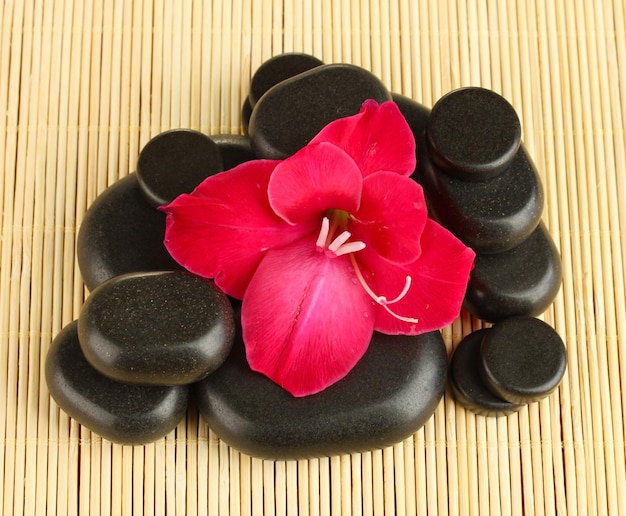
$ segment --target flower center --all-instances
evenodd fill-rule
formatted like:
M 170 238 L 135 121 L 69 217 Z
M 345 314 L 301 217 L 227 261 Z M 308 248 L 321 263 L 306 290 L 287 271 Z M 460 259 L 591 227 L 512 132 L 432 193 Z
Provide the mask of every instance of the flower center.
M 335 234 L 341 229 L 346 227 L 348 215 L 347 213 L 339 210 L 332 210 L 331 215 L 339 215 L 333 217 L 332 224 L 328 217 L 324 216 L 322 220 L 321 227 L 316 243 L 316 250 L 332 258 L 348 254 L 359 282 L 368 295 L 378 304 L 394 317 L 408 323 L 418 323 L 418 319 L 401 316 L 390 309 L 389 305 L 396 303 L 405 297 L 409 291 L 411 286 L 411 276 L 406 276 L 405 284 L 400 294 L 390 301 L 384 296 L 377 295 L 368 285 L 356 260 L 353 254 L 365 248 L 366 244 L 361 241 L 356 241 L 348 242 L 351 237 L 351 233 L 345 229 L 335 237 Z

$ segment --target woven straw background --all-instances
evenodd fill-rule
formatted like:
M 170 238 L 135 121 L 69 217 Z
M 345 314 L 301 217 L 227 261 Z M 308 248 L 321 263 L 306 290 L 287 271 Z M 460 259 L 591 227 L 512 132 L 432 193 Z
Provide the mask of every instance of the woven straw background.
M 301 0 L 181 0 L 92 1 L 4 0 L 0 6 L 0 256 L 0 510 L 5 514 L 286 514 L 405 514 L 616 514 L 626 510 L 624 440 L 626 405 L 626 326 L 624 270 L 626 266 L 626 10 L 622 0 Z M 241 454 L 218 439 L 192 409 L 173 434 L 144 448 L 113 445 L 68 418 L 50 399 L 41 371 L 51 339 L 77 315 L 86 294 L 75 261 L 75 235 L 87 207 L 106 186 L 134 170 L 139 151 L 151 136 L 172 127 L 192 127 L 209 134 L 240 132 L 240 108 L 253 73 L 266 58 L 285 51 L 305 51 L 330 62 L 350 62 L 371 70 L 391 89 L 430 106 L 445 92 L 464 85 L 482 85 L 503 94 L 519 112 L 526 144 L 539 169 L 546 191 L 545 221 L 562 254 L 564 277 L 561 293 L 544 317 L 563 336 L 569 351 L 569 368 L 559 391 L 507 418 L 482 418 L 465 411 L 447 394 L 423 430 L 391 448 L 361 454 L 295 462 L 262 461 Z M 480 323 L 464 315 L 443 333 L 449 350 Z

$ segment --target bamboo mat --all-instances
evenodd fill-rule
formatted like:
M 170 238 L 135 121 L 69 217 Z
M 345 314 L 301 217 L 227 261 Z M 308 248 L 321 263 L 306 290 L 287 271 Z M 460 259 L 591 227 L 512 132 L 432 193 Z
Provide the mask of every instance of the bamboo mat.
M 626 512 L 626 474 L 624 444 L 626 404 L 626 326 L 624 270 L 626 266 L 626 11 L 622 0 L 419 0 L 272 0 L 92 1 L 4 0 L 0 6 L 0 219 L 2 224 L 0 294 L 0 510 L 5 514 L 295 514 L 617 514 Z M 548 398 L 506 418 L 483 418 L 463 410 L 447 392 L 433 417 L 413 436 L 392 447 L 367 453 L 297 462 L 261 461 L 239 453 L 217 438 L 192 409 L 183 423 L 164 439 L 142 448 L 113 445 L 68 418 L 50 399 L 41 371 L 51 339 L 78 314 L 86 293 L 75 262 L 75 236 L 87 207 L 106 186 L 133 171 L 140 148 L 155 134 L 173 127 L 192 127 L 209 134 L 240 132 L 240 108 L 254 70 L 268 57 L 286 51 L 304 51 L 330 62 L 350 62 L 371 70 L 392 90 L 430 106 L 449 89 L 478 84 L 503 94 L 519 112 L 525 142 L 540 171 L 547 195 L 544 219 L 562 255 L 564 278 L 561 293 L 543 317 L 563 336 L 569 351 L 569 368 L 560 389 Z M 449 351 L 479 323 L 465 314 L 443 333 Z

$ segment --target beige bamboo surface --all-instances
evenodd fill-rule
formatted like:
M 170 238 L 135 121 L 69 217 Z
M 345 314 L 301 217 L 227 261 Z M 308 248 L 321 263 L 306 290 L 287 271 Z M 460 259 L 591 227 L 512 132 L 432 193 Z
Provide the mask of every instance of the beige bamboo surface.
M 0 6 L 0 211 L 2 229 L 0 291 L 0 509 L 3 514 L 317 514 L 626 514 L 626 475 L 624 441 L 626 402 L 626 323 L 624 269 L 626 265 L 626 9 L 622 0 L 320 0 L 148 1 L 4 0 Z M 561 292 L 544 317 L 563 336 L 569 351 L 569 369 L 558 392 L 508 418 L 483 418 L 463 410 L 447 392 L 432 418 L 416 434 L 391 448 L 360 454 L 293 462 L 260 461 L 228 447 L 202 421 L 195 410 L 168 437 L 145 447 L 114 446 L 67 417 L 50 399 L 42 374 L 46 351 L 57 332 L 77 316 L 86 293 L 75 262 L 75 236 L 87 207 L 106 186 L 134 170 L 139 151 L 152 135 L 173 127 L 192 127 L 209 134 L 240 132 L 240 108 L 253 73 L 265 59 L 284 51 L 305 51 L 330 62 L 351 62 L 373 71 L 389 88 L 430 106 L 447 91 L 465 85 L 482 85 L 503 94 L 519 112 L 525 142 L 540 171 L 547 195 L 544 219 L 562 255 L 564 279 Z M 443 333 L 449 350 L 479 324 L 465 314 Z

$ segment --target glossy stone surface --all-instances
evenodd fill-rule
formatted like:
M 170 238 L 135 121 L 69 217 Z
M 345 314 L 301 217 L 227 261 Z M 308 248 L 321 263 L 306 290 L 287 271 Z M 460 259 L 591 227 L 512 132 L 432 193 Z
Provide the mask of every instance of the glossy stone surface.
M 210 135 L 210 137 L 217 145 L 221 154 L 224 171 L 229 170 L 242 163 L 255 159 L 257 159 L 252 150 L 250 140 L 247 136 L 226 134 Z
M 249 124 L 249 132 L 255 154 L 260 158 L 283 159 L 293 154 L 308 143 L 321 129 L 333 120 L 358 113 L 364 101 L 371 98 L 379 102 L 391 100 L 391 96 L 381 81 L 371 73 L 357 66 L 346 64 L 331 64 L 320 66 L 279 83 L 268 91 L 255 105 Z
M 433 161 L 439 167 L 451 175 L 467 181 L 481 181 L 494 177 L 507 167 L 515 155 L 521 143 L 521 126 L 514 108 L 500 95 L 490 90 L 476 87 L 469 87 L 454 90 L 445 95 L 435 103 L 429 118 L 426 131 L 426 137 Z
M 189 386 L 140 386 L 121 383 L 104 376 L 92 367 L 83 356 L 78 339 L 76 320 L 64 328 L 54 340 L 48 352 L 45 367 L 45 377 L 51 395 L 63 411 L 83 425 L 105 438 L 116 443 L 125 444 L 145 444 L 161 438 L 174 429 L 186 413 L 189 394 Z
M 433 332 L 418 337 L 374 335 L 370 348 L 352 371 L 342 380 L 316 395 L 296 398 L 263 375 L 252 371 L 246 362 L 243 344 L 238 336 L 229 358 L 219 370 L 195 386 L 195 396 L 202 416 L 219 437 L 242 452 L 259 457 L 274 459 L 293 459 L 363 451 L 383 447 L 400 441 L 418 430 L 433 413 L 444 392 L 447 369 L 447 355 L 440 332 Z
M 207 177 L 223 170 L 222 158 L 218 146 L 207 136 L 199 132 L 186 129 L 177 129 L 163 132 L 151 139 L 140 152 L 137 164 L 137 178 L 141 189 L 149 203 L 156 207 L 168 204 L 181 194 L 190 193 Z
M 518 411 L 523 405 L 508 402 L 494 395 L 490 389 L 486 387 L 482 380 L 479 367 L 480 353 L 480 348 L 483 338 L 490 330 L 484 329 L 475 331 L 466 336 L 457 346 L 452 356 L 450 366 L 450 383 L 455 399 L 465 407 L 479 415 L 490 416 L 504 416 Z
M 165 229 L 165 215 L 151 207 L 143 197 L 135 174 L 131 174 L 117 182 L 101 193 L 89 208 L 80 226 L 77 241 L 77 256 L 81 274 L 88 289 L 93 290 L 101 283 L 113 277 L 130 272 L 177 270 L 182 269 L 171 257 L 163 244 Z
M 430 111 L 429 109 L 410 98 L 396 93 L 392 93 L 392 100 L 397 104 L 400 111 L 406 120 L 413 134 L 414 139 L 418 142 L 422 141 L 424 138 L 424 134 Z
M 562 278 L 562 272 L 559 254 L 545 226 L 541 222 L 536 230 L 522 243 L 511 250 L 496 254 L 477 254 L 474 268 L 471 273 L 464 301 L 464 307 L 478 318 L 491 322 L 518 315 L 538 315 L 544 312 L 553 301 L 559 290 Z
M 148 385 L 175 385 L 188 384 L 201 380 L 220 366 L 229 354 L 234 336 L 233 310 L 227 298 L 212 282 L 186 272 L 170 272 L 136 273 L 119 276 L 99 286 L 86 300 L 80 314 L 78 328 L 81 347 L 86 358 L 101 373 L 118 381 Z
M 561 337 L 551 326 L 541 320 L 530 317 L 515 317 L 498 322 L 483 339 L 480 350 L 480 373 L 484 382 L 497 396 L 514 403 L 529 403 L 541 400 L 557 388 L 565 372 L 567 364 L 567 353 Z
M 277 55 L 265 61 L 257 70 L 252 77 L 248 99 L 253 109 L 259 99 L 272 87 L 285 80 L 324 64 L 321 60 L 309 54 L 299 53 L 285 53 Z
M 416 177 L 423 187 L 428 204 L 430 215 L 478 253 L 502 252 L 518 245 L 529 236 L 539 223 L 543 209 L 544 197 L 541 181 L 528 153 L 521 147 L 507 168 L 494 178 L 479 182 L 471 182 L 458 179 L 440 171 L 428 157 L 426 146 L 423 142 L 418 147 L 419 172 Z

